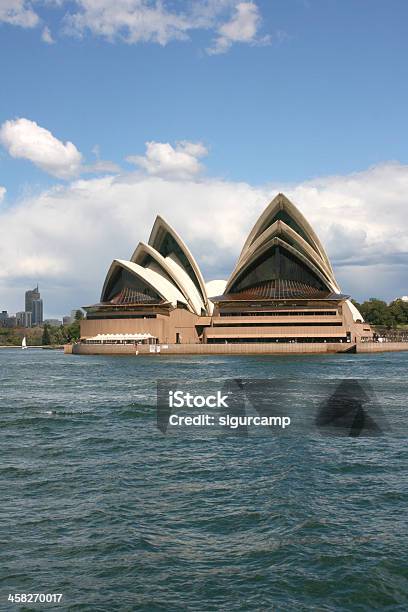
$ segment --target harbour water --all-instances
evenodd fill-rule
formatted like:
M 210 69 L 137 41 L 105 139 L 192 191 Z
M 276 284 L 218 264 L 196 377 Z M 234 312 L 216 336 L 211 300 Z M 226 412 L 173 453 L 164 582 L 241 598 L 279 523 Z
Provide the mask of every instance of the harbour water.
M 270 356 L 248 357 L 73 356 L 58 351 L 5 349 L 0 352 L 0 500 L 0 610 L 19 609 L 7 600 L 9 593 L 63 593 L 61 604 L 25 605 L 21 609 L 191 611 L 246 610 L 406 610 L 408 606 L 408 453 L 406 429 L 408 394 L 408 353 L 363 355 Z M 299 382 L 337 379 L 370 380 L 391 429 L 380 436 L 324 436 L 313 430 L 276 435 L 209 435 L 204 428 L 184 430 L 180 436 L 164 435 L 156 428 L 156 380 L 171 378 L 199 381 L 282 377 Z

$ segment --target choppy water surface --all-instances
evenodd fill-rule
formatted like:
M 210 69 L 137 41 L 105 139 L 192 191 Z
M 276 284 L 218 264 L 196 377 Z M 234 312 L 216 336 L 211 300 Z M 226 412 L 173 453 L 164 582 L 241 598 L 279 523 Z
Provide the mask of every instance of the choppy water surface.
M 0 350 L 0 580 L 0 610 L 17 609 L 7 601 L 8 592 L 64 593 L 61 608 L 69 610 L 324 610 L 408 610 L 407 449 L 408 352 L 369 356 L 362 355 L 255 357 L 81 357 L 41 350 Z M 240 436 L 236 435 L 209 436 L 203 429 L 165 436 L 156 429 L 155 398 L 157 379 L 221 380 L 235 377 L 244 378 L 288 377 L 300 381 L 337 378 L 374 379 L 377 397 L 392 428 L 386 435 L 362 438 L 322 436 L 313 431 L 297 435 Z M 43 605 L 24 609 L 57 609 L 56 605 Z

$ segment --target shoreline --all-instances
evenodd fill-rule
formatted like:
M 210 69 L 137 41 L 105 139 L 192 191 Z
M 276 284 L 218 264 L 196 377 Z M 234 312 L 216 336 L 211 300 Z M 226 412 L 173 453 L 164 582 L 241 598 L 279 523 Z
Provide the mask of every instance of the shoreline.
M 64 350 L 64 345 L 29 345 L 25 348 L 28 349 L 34 349 L 53 350 Z M 21 345 L 0 345 L 0 349 L 17 349 L 22 350 L 22 349 Z

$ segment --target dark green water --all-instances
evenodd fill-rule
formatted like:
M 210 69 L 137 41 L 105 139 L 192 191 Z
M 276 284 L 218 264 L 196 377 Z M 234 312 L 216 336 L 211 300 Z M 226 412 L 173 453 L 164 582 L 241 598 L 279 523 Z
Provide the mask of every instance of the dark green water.
M 52 351 L 0 350 L 0 504 L 0 610 L 19 609 L 6 601 L 9 593 L 64 593 L 60 610 L 217 610 L 408 610 L 407 448 L 408 353 L 294 357 L 75 357 Z M 347 378 L 374 379 L 375 392 L 391 426 L 391 432 L 375 437 L 332 437 L 310 432 L 244 437 L 235 435 L 209 436 L 203 429 L 165 436 L 156 429 L 155 401 L 156 379 L 173 377 L 185 380 L 290 377 L 298 382 Z M 59 607 L 44 604 L 20 609 L 52 610 Z

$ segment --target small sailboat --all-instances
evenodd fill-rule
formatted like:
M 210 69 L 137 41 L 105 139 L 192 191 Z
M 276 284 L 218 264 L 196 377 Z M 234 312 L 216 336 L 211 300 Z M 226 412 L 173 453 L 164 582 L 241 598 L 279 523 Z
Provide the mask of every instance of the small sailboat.
M 27 349 L 26 337 L 23 337 L 22 342 L 21 348 L 23 349 Z

